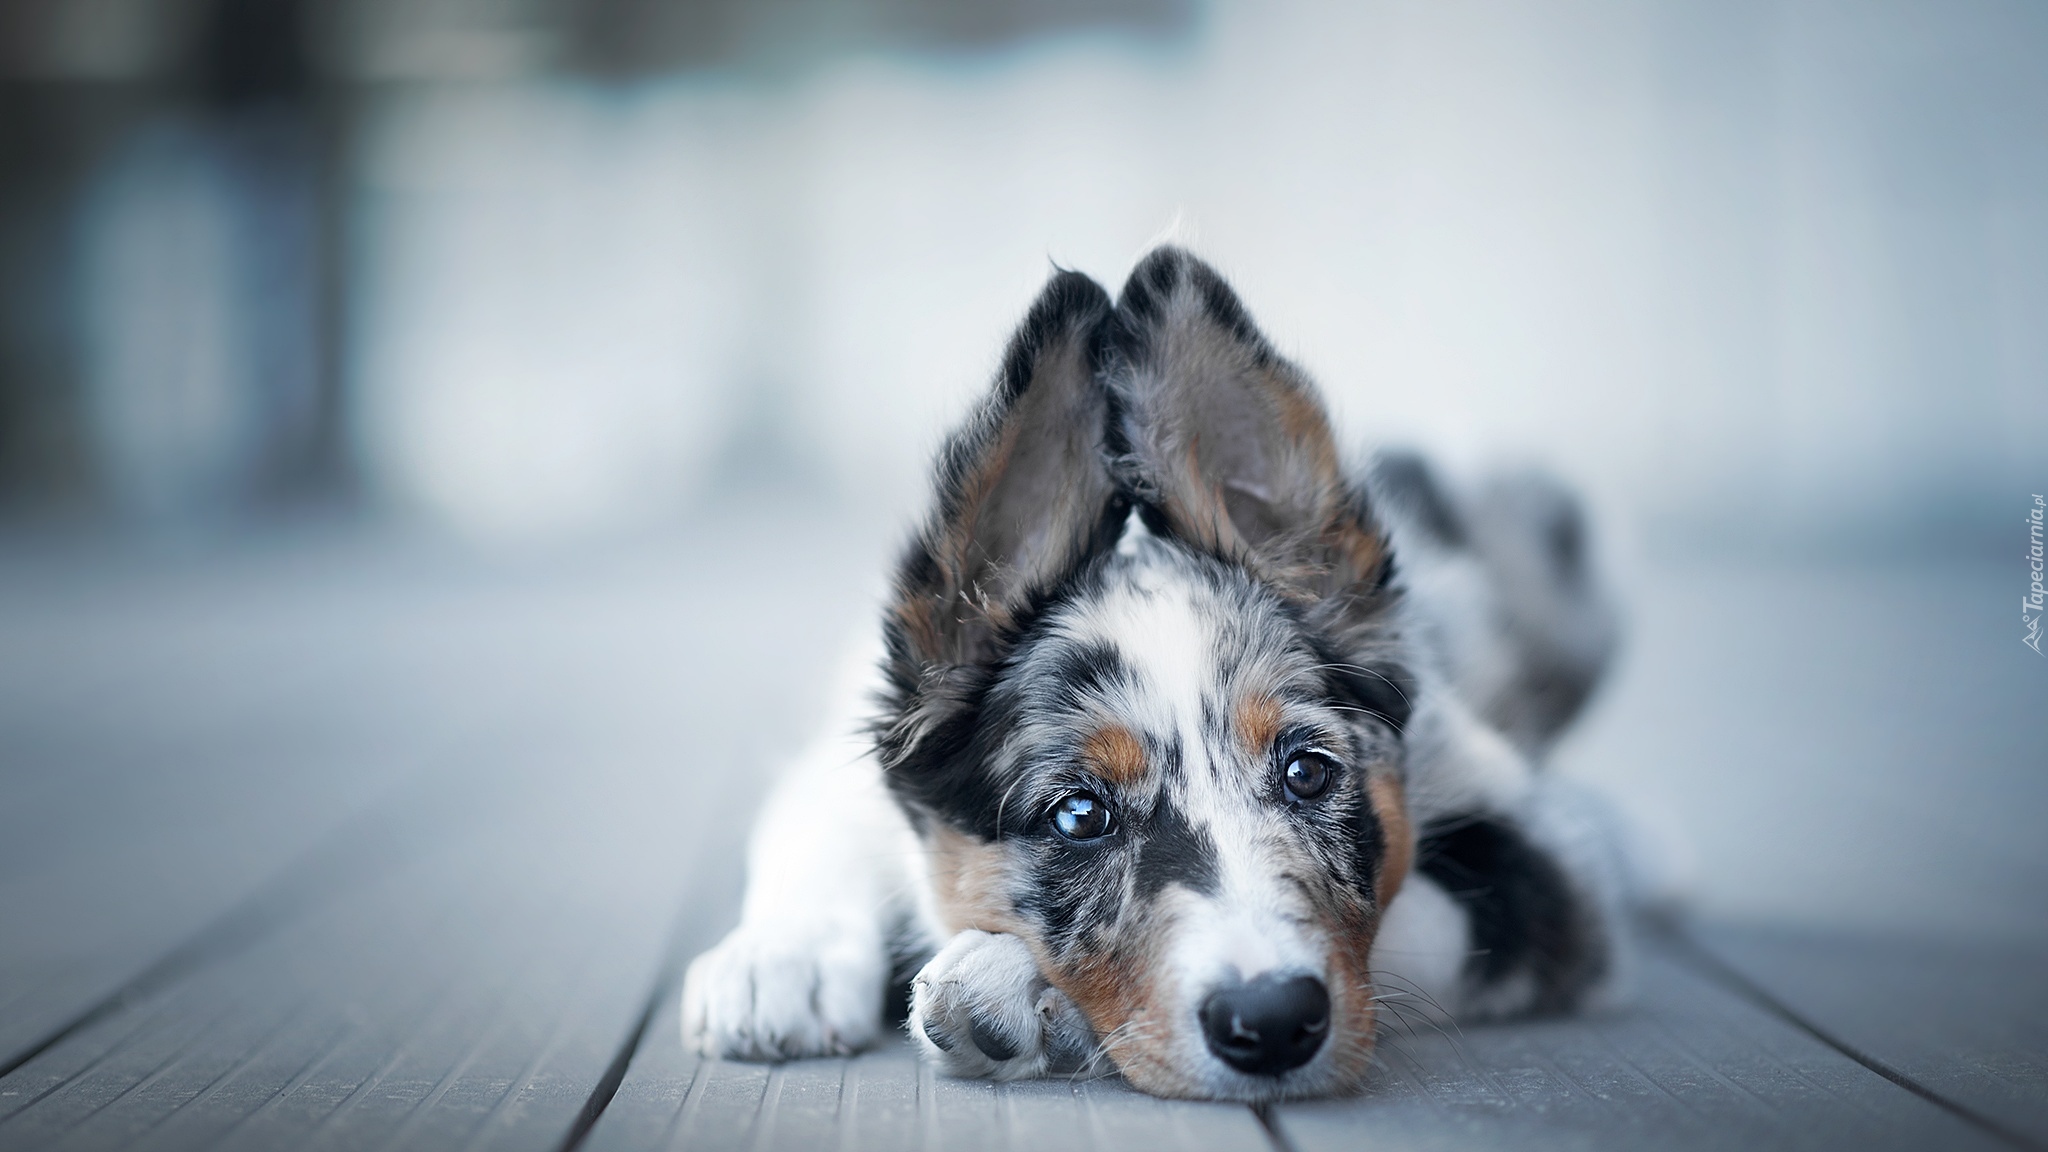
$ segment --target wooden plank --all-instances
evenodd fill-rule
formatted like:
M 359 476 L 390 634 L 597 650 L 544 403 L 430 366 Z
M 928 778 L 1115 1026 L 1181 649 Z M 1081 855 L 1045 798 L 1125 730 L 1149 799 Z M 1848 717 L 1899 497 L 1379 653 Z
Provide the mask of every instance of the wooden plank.
M 1582 1018 L 1436 1032 L 1426 1025 L 1387 1037 L 1374 1083 L 1360 1099 L 1287 1105 L 1273 1113 L 1284 1139 L 1303 1152 L 1360 1146 L 1403 1148 L 1534 1147 L 1790 1148 L 1851 1142 L 1868 1148 L 1998 1148 L 1986 1135 L 1883 1079 L 1749 1002 L 1653 951 L 1644 961 L 1639 1002 L 1629 1008 Z M 664 1029 L 649 1041 L 586 1147 L 600 1152 L 658 1148 L 1040 1148 L 1049 1130 L 1081 1147 L 1268 1147 L 1266 1136 L 1246 1109 L 1155 1100 L 1132 1092 L 1114 1078 L 1083 1083 L 1056 1080 L 1004 1085 L 936 1078 L 900 1043 L 856 1058 L 772 1066 L 695 1060 L 684 1053 L 673 1030 L 673 1002 L 663 1005 Z
M 664 882 L 636 886 L 615 880 L 631 862 L 611 842 L 634 822 L 616 810 L 582 821 L 558 807 L 535 819 L 481 832 L 291 928 L 64 1043 L 7 1080 L 16 1097 L 0 1109 L 0 1143 L 12 1147 L 411 1147 L 550 1148 L 567 1130 L 641 1006 L 658 967 L 681 869 L 669 870 Z
M 1766 1011 L 1653 950 L 1641 964 L 1639 996 L 1631 1007 L 1583 1017 L 1386 1037 L 1381 1050 L 1381 1067 L 1367 1091 L 1357 1099 L 1288 1105 L 1274 1110 L 1280 1132 L 1300 1152 L 1354 1148 L 1445 1149 L 1483 1147 L 1576 1148 L 1766 1149 L 1853 1146 L 1866 1149 L 1985 1148 L 2001 1146 L 1983 1133 L 1887 1081 Z
M 300 588 L 257 579 L 207 594 L 211 620 L 168 641 L 141 627 L 125 649 L 114 632 L 71 653 L 81 700 L 116 713 L 133 702 L 142 718 L 93 736 L 79 707 L 18 714 L 53 751 L 48 770 L 114 750 L 101 798 L 0 780 L 36 803 L 0 814 L 4 824 L 45 823 L 66 867 L 41 868 L 0 899 L 6 941 L 40 933 L 49 953 L 0 964 L 0 992 L 58 1018 L 106 989 L 248 890 L 321 830 L 301 809 L 347 817 L 329 774 L 417 780 L 426 851 L 391 859 L 372 838 L 343 845 L 345 883 L 313 901 L 289 884 L 266 928 L 153 984 L 0 1081 L 0 1147 L 555 1147 L 581 1112 L 647 1004 L 684 891 L 734 898 L 736 849 L 756 793 L 721 785 L 723 771 L 754 782 L 764 732 L 800 739 L 830 665 L 817 644 L 864 610 L 831 559 L 774 530 L 758 540 L 733 530 L 708 547 L 535 572 L 389 572 L 390 557 L 343 557 L 342 570 Z M 202 862 L 188 878 L 201 892 L 122 947 L 92 927 L 176 888 L 183 859 Z M 141 617 L 185 612 L 190 603 L 123 592 L 111 606 Z M 177 761 L 148 779 L 158 721 L 179 727 Z M 139 834 L 168 779 L 192 786 L 196 799 L 161 805 L 166 826 Z M 284 650 L 317 653 L 318 673 L 276 675 Z M 49 981 L 71 961 L 102 964 L 60 989 Z M 32 675 L 11 647 L 0 651 L 0 678 Z M 118 675 L 123 659 L 157 669 L 147 676 Z M 64 628 L 45 636 L 45 654 L 64 650 Z M 240 637 L 210 656 L 206 635 Z M 121 789 L 134 780 L 144 801 L 131 806 Z M 203 716 L 179 721 L 181 701 Z
M 850 1152 L 914 1149 L 926 1152 L 1060 1148 L 1114 1152 L 1153 1147 L 1266 1151 L 1272 1146 L 1254 1113 L 1239 1105 L 1164 1101 L 1134 1092 L 1118 1078 L 1059 1078 L 1003 1084 L 936 1077 L 900 1039 L 849 1059 L 813 1060 L 771 1065 L 698 1059 L 682 1049 L 672 995 L 616 1097 L 592 1132 L 584 1152 L 644 1152 L 651 1149 L 829 1149 Z
M 1820 1031 L 1932 1092 L 2037 1143 L 2048 1146 L 2048 946 L 2029 942 L 1958 941 L 1885 935 L 1826 935 L 1795 930 L 1716 926 L 1696 933 L 1704 948 Z
M 78 545 L 32 550 L 0 540 L 0 798 L 0 1065 L 244 902 L 352 818 L 429 777 L 454 777 L 480 794 L 506 791 L 508 761 L 568 772 L 631 763 L 668 803 L 697 771 L 762 756 L 761 730 L 800 738 L 819 714 L 815 702 L 840 637 L 872 615 L 864 591 L 892 534 L 787 514 L 762 523 L 705 521 L 664 541 L 566 555 L 492 559 L 375 535 L 340 534 L 210 550 Z M 744 818 L 746 796 L 727 801 Z
M 0 990 L 23 989 L 51 970 L 82 974 L 64 985 L 37 988 L 25 1010 L 0 1016 L 0 1064 L 220 918 L 401 780 L 416 765 L 383 740 L 395 727 L 370 721 L 387 701 L 357 675 L 377 646 L 355 638 L 363 621 L 326 587 L 275 585 L 298 574 L 249 557 L 186 558 L 108 548 L 0 566 L 0 728 L 9 735 L 0 767 L 0 922 L 15 929 L 0 934 Z M 401 688 L 390 679 L 368 679 L 373 686 Z
M 410 780 L 431 775 L 456 802 L 420 800 L 429 852 L 393 861 L 359 840 L 348 883 L 314 900 L 288 883 L 265 927 L 102 1017 L 0 1083 L 0 1147 L 550 1147 L 567 1131 L 646 1005 L 674 907 L 699 898 L 683 948 L 705 945 L 731 917 L 738 844 L 759 762 L 812 717 L 821 640 L 866 615 L 843 573 L 879 571 L 861 549 L 776 531 L 751 541 L 728 534 L 651 565 L 505 576 L 375 557 L 318 556 L 314 574 L 194 568 L 155 592 L 89 581 L 0 589 L 0 720 L 10 739 L 0 778 L 0 1051 L 94 1002 L 286 870 L 321 835 Z M 1722 990 L 1653 958 L 1641 1007 L 1612 1017 L 1400 1038 L 1386 1048 L 1387 1071 L 1362 1100 L 1280 1109 L 1278 1123 L 1303 1151 L 1342 1143 L 1773 1147 L 1816 1142 L 1971 1147 L 1975 1135 L 1956 1121 Z M 1043 1147 L 1048 1135 L 1085 1146 L 1267 1147 L 1265 1133 L 1246 1109 L 1155 1102 L 1111 1081 L 1000 1086 L 935 1079 L 901 1048 L 778 1069 L 691 1061 L 680 1052 L 672 1002 L 660 1009 L 589 1147 Z M 1909 965 L 1885 987 L 1961 1019 L 2003 1004 L 1929 999 L 1931 982 L 2039 991 L 2003 961 L 1990 970 Z M 1963 1051 L 1970 1076 L 2032 1092 L 2038 1050 L 2002 1034 L 1946 1040 L 1928 1068 Z M 1855 1017 L 1782 977 L 1786 997 L 1832 1019 Z M 1903 1041 L 1871 1032 L 1870 1042 L 1912 1064 Z M 1992 776 L 2012 776 L 2008 742 Z
M 256 889 L 151 959 L 137 957 L 137 945 L 172 923 L 159 917 L 150 930 L 85 954 L 69 976 L 30 986 L 16 999 L 20 1010 L 0 1030 L 0 1080 L 41 1052 L 105 1018 L 152 997 L 211 964 L 231 958 L 287 924 L 407 860 L 435 841 L 448 841 L 459 823 L 479 814 L 480 805 L 452 808 L 447 790 L 413 786 L 386 803 L 349 819 Z M 191 910 L 222 896 L 218 889 L 202 884 L 200 898 L 172 904 Z M 51 933 L 75 949 L 82 942 L 59 929 Z M 18 964 L 12 971 L 18 979 L 24 974 Z M 0 1088 L 0 1104 L 8 1093 Z

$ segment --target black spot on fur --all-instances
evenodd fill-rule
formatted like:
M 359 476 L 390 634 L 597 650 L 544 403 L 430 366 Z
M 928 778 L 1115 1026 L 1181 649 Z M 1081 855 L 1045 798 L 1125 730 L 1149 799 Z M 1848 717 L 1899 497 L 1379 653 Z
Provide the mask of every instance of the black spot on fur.
M 1199 731 L 1203 741 L 1212 746 L 1222 746 L 1233 740 L 1235 721 L 1232 710 L 1221 700 L 1205 692 L 1200 701 Z M 1227 684 L 1233 681 L 1232 672 L 1222 667 L 1223 659 L 1219 659 L 1213 675 L 1215 682 Z
M 1120 357 L 1125 364 L 1140 367 L 1150 364 L 1155 344 L 1150 332 L 1164 316 L 1166 302 L 1185 282 L 1198 294 L 1205 315 L 1253 354 L 1254 363 L 1265 367 L 1276 355 L 1231 287 L 1215 271 L 1183 249 L 1169 245 L 1154 249 L 1134 268 L 1119 297 L 1115 321 L 1108 329 L 1103 349 Z
M 1369 902 L 1374 899 L 1380 871 L 1385 857 L 1385 837 L 1382 825 L 1373 808 L 1361 773 L 1359 780 L 1355 807 L 1350 816 L 1347 838 L 1352 850 L 1352 876 L 1360 894 Z
M 1419 690 L 1416 680 L 1406 668 L 1392 663 L 1365 665 L 1348 662 L 1328 642 L 1317 642 L 1318 659 L 1325 667 L 1331 688 L 1347 703 L 1380 720 L 1397 736 L 1402 735 L 1412 714 L 1415 697 Z
M 1346 692 L 1361 707 L 1384 721 L 1396 735 L 1402 734 L 1412 714 L 1414 696 L 1417 690 L 1416 680 L 1403 668 L 1392 664 L 1383 664 L 1376 667 L 1343 667 L 1334 674 Z
M 1133 673 L 1114 646 L 1104 643 L 1064 644 L 1049 656 L 1045 669 L 1040 675 L 1050 682 L 1058 703 L 1069 707 L 1130 682 Z
M 1090 323 L 1090 353 L 1102 348 L 1099 326 L 1091 322 L 1107 315 L 1111 305 L 1106 291 L 1090 277 L 1075 271 L 1057 270 L 1045 287 L 1008 345 L 998 378 L 999 395 L 1003 401 L 1015 400 L 1028 386 L 1039 357 L 1049 342 L 1068 333 L 1078 320 Z
M 1138 856 L 1135 869 L 1138 894 L 1150 898 L 1170 884 L 1177 884 L 1201 894 L 1213 894 L 1218 886 L 1214 842 L 1206 833 L 1190 824 L 1177 806 L 1163 798 L 1151 814 L 1139 836 Z
M 914 980 L 908 977 L 892 976 L 885 987 L 882 1016 L 884 1022 L 892 1028 L 898 1028 L 908 1019 L 914 993 Z
M 885 780 L 914 822 L 921 825 L 926 816 L 934 816 L 953 828 L 988 840 L 999 835 L 998 814 L 1001 792 L 992 776 L 978 769 L 990 744 L 991 727 L 1001 728 L 1007 710 L 988 708 L 985 685 L 944 716 L 914 748 L 898 751 L 887 763 Z
M 1206 265 L 1187 257 L 1190 267 L 1190 278 L 1202 297 L 1205 309 L 1211 320 L 1232 334 L 1233 338 L 1253 352 L 1255 363 L 1265 367 L 1274 357 L 1271 348 L 1252 320 L 1240 300 L 1224 280 Z
M 1057 842 L 1048 827 L 1042 830 L 1041 842 L 1031 869 L 1031 880 L 1017 900 L 1014 910 L 1044 927 L 1047 942 L 1056 953 L 1071 947 L 1085 928 L 1106 926 L 1116 920 L 1115 910 L 1121 901 L 1120 886 L 1104 881 L 1127 855 L 1129 828 L 1119 828 L 1102 842 L 1080 845 Z
M 1515 680 L 1516 691 L 1508 700 L 1490 710 L 1490 718 L 1495 718 L 1512 733 L 1533 733 L 1537 738 L 1548 741 L 1564 730 L 1585 706 L 1597 685 L 1602 667 L 1553 657 L 1552 653 L 1531 644 L 1524 649 L 1524 664 Z
M 935 953 L 920 929 L 905 919 L 892 928 L 888 943 L 890 974 L 885 986 L 883 1002 L 883 1020 L 893 1027 L 902 1025 L 907 1019 L 910 1011 L 915 976 Z
M 1460 549 L 1467 546 L 1469 538 L 1464 522 L 1441 487 L 1428 463 L 1417 453 L 1401 451 L 1389 451 L 1379 454 L 1372 465 L 1371 474 L 1373 486 L 1405 512 L 1417 527 L 1446 549 Z
M 1544 538 L 1559 583 L 1571 587 L 1584 583 L 1586 564 L 1586 531 L 1581 512 L 1575 503 L 1567 503 L 1557 510 L 1546 525 Z
M 1607 961 L 1587 911 L 1557 862 L 1527 839 L 1512 823 L 1496 818 L 1474 817 L 1427 829 L 1421 839 L 1416 868 L 1441 886 L 1468 913 L 1474 950 L 1465 967 L 1466 977 L 1484 985 L 1494 985 L 1520 972 L 1528 972 L 1536 983 L 1535 1012 L 1566 1012 L 1603 972 Z
M 1163 314 L 1166 299 L 1170 297 L 1187 257 L 1178 249 L 1162 246 L 1151 253 L 1135 267 L 1124 286 L 1116 306 L 1118 322 L 1112 328 L 1110 345 L 1125 363 L 1141 367 L 1149 362 L 1151 350 L 1148 334 Z
M 1019 613 L 1016 627 L 997 638 L 1001 660 L 959 673 L 963 682 L 952 705 L 913 748 L 896 742 L 888 713 L 877 731 L 887 784 L 921 830 L 924 817 L 934 816 L 954 829 L 985 840 L 1040 833 L 1040 814 L 1006 802 L 1007 785 L 989 770 L 996 755 L 1031 703 L 1018 672 L 1047 642 L 1043 634 L 1044 621 L 1060 605 L 1082 595 L 1097 575 L 1092 564 L 1037 594 Z M 1068 645 L 1048 652 L 1050 675 L 1034 675 L 1030 682 L 1052 686 L 1038 703 L 1073 708 L 1083 692 L 1107 687 L 1130 673 L 1119 655 L 1107 645 Z M 910 684 L 898 698 L 909 699 L 924 686 Z
M 1398 560 L 1390 543 L 1385 551 L 1379 570 L 1373 582 L 1373 592 L 1384 600 L 1390 600 L 1386 593 L 1399 571 Z

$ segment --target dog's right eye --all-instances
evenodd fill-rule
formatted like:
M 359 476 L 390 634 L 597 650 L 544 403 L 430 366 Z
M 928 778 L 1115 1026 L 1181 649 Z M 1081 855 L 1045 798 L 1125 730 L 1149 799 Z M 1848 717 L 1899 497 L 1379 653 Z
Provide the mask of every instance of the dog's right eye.
M 1332 764 L 1327 757 L 1313 751 L 1303 751 L 1290 758 L 1283 771 L 1283 784 L 1288 800 L 1296 802 L 1315 800 L 1327 792 L 1335 774 Z
M 1053 810 L 1052 819 L 1055 828 L 1062 837 L 1074 841 L 1092 841 L 1107 835 L 1112 826 L 1111 813 L 1106 803 L 1092 793 L 1078 792 L 1061 799 Z

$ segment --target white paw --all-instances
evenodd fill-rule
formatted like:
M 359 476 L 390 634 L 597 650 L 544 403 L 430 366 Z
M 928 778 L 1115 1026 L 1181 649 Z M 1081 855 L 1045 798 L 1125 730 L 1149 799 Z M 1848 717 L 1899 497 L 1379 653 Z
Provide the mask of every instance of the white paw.
M 750 1060 L 776 1060 L 848 1054 L 873 1044 L 881 1029 L 887 962 L 885 947 L 868 932 L 835 930 L 829 925 L 743 924 L 712 949 L 695 958 L 687 971 L 682 997 L 682 1031 L 685 1046 L 704 1055 Z
M 957 934 L 920 972 L 913 982 L 909 1032 L 920 1049 L 950 1075 L 1011 1080 L 1080 1068 L 1094 1052 L 1093 1036 L 1084 1016 L 1063 993 L 1052 987 L 1041 975 L 1027 946 L 1016 936 L 969 930 Z

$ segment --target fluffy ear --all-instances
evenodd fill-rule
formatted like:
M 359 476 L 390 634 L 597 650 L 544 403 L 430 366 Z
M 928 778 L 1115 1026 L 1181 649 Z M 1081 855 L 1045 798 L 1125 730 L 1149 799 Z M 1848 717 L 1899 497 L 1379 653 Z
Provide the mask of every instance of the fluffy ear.
M 1341 617 L 1376 610 L 1391 557 L 1361 489 L 1347 482 L 1324 407 L 1308 377 L 1273 351 L 1230 288 L 1213 269 L 1180 249 L 1162 246 L 1142 260 L 1123 290 L 1114 322 L 1115 363 L 1108 376 L 1119 407 L 1120 471 L 1155 526 L 1192 545 L 1238 561 L 1299 599 L 1327 603 Z
M 963 673 L 999 658 L 1005 637 L 1039 596 L 1073 573 L 1091 556 L 1112 546 L 1127 504 L 1119 497 L 1104 450 L 1109 404 L 1096 372 L 1103 329 L 1112 309 L 1106 291 L 1083 274 L 1061 271 L 1051 279 L 1011 341 L 991 394 L 945 445 L 936 468 L 936 507 L 901 562 L 887 624 L 890 674 L 900 725 L 947 690 Z

